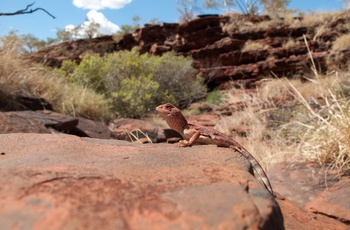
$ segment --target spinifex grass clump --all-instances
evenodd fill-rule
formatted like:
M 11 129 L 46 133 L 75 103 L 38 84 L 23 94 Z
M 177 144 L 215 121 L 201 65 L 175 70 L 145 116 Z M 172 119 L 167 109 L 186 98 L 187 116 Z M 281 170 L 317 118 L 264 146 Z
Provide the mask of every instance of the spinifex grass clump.
M 217 123 L 216 128 L 236 138 L 232 130 L 227 130 L 227 127 L 243 127 L 247 132 L 242 143 L 261 161 L 264 166 L 277 161 L 312 161 L 331 168 L 341 170 L 348 170 L 350 163 L 350 81 L 349 74 L 345 73 L 339 74 L 335 73 L 328 76 L 319 76 L 316 72 L 316 76 L 310 76 L 307 82 L 296 79 L 291 80 L 285 78 L 264 80 L 260 86 L 255 91 L 232 90 L 225 95 L 226 103 L 239 106 L 233 112 L 232 119 L 224 119 Z
M 306 129 L 305 133 L 301 134 L 300 144 L 299 148 L 301 155 L 309 159 L 315 160 L 324 165 L 328 165 L 332 168 L 342 170 L 346 170 L 350 169 L 350 117 L 349 106 L 350 100 L 346 86 L 349 82 L 346 75 L 347 74 L 335 75 L 324 78 L 319 76 L 314 80 L 310 86 L 318 89 L 326 94 L 321 94 L 317 100 L 319 103 L 316 108 L 313 108 L 305 97 L 294 87 L 290 85 L 296 96 L 307 109 L 307 114 L 310 118 L 309 123 L 301 123 L 298 125 L 303 125 Z

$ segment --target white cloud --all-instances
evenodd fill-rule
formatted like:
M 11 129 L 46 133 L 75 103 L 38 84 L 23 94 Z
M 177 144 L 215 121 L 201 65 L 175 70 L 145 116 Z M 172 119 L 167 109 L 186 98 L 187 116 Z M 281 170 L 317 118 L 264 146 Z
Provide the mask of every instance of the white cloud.
M 113 23 L 106 18 L 103 13 L 95 11 L 96 10 L 92 10 L 87 13 L 87 21 L 83 23 L 85 24 L 89 24 L 87 23 L 93 22 L 98 23 L 100 26 L 100 33 L 105 34 L 112 34 L 120 30 L 119 26 Z
M 114 33 L 120 30 L 119 26 L 113 23 L 106 18 L 103 13 L 95 11 L 96 10 L 92 10 L 87 13 L 87 20 L 81 24 L 81 28 L 76 35 L 75 38 L 82 38 L 86 35 L 84 32 L 91 22 L 94 22 L 99 24 L 100 25 L 99 29 L 99 33 L 109 35 Z M 66 25 L 65 30 L 69 31 L 73 31 L 76 27 L 73 25 Z
M 114 9 L 118 9 L 122 8 L 126 5 L 132 2 L 132 0 L 73 0 L 73 3 L 76 7 L 85 9 L 98 10 L 106 8 Z

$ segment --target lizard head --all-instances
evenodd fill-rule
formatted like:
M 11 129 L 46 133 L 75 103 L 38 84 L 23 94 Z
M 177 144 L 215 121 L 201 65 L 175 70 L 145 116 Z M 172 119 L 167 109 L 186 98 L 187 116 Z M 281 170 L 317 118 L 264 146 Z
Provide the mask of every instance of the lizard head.
M 181 133 L 182 133 L 182 129 L 187 125 L 187 121 L 185 117 L 183 115 L 180 110 L 173 105 L 169 103 L 165 103 L 167 104 L 163 104 L 156 107 L 156 111 L 162 116 L 162 118 L 166 120 L 166 121 L 172 130 L 173 129 L 178 132 Z

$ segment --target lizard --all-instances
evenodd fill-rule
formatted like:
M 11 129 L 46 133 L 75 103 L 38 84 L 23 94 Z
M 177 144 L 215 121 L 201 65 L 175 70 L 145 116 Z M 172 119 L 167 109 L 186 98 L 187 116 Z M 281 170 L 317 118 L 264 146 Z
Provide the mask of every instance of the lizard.
M 238 152 L 250 161 L 254 170 L 257 172 L 267 190 L 274 196 L 276 196 L 273 191 L 271 184 L 265 172 L 259 162 L 255 159 L 251 153 L 246 150 L 243 146 L 233 139 L 222 133 L 214 129 L 204 126 L 197 125 L 189 123 L 185 117 L 179 109 L 170 103 L 166 103 L 156 107 L 156 110 L 164 120 L 168 123 L 169 127 L 179 133 L 183 138 L 179 143 L 179 147 L 190 147 L 196 143 L 201 144 L 214 144 L 219 147 L 223 147 L 230 148 Z

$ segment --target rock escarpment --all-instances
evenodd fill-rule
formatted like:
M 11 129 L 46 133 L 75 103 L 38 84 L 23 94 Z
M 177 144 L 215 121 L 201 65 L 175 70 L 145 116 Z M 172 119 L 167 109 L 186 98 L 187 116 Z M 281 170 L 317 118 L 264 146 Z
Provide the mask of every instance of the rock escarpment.
M 133 33 L 125 35 L 120 41 L 115 42 L 112 36 L 105 36 L 93 39 L 84 39 L 62 43 L 31 54 L 32 60 L 45 63 L 51 66 L 59 66 L 63 60 L 68 59 L 79 61 L 87 53 L 99 53 L 100 55 L 121 50 L 129 50 L 136 48 L 142 53 L 148 52 L 157 55 L 170 51 L 174 51 L 180 55 L 192 56 L 194 60 L 193 66 L 198 70 L 198 75 L 204 78 L 209 87 L 215 87 L 228 82 L 243 83 L 247 86 L 272 73 L 278 76 L 293 76 L 309 71 L 314 67 L 321 71 L 327 70 L 329 65 L 336 63 L 337 67 L 347 60 L 348 49 L 331 50 L 334 41 L 343 34 L 350 32 L 347 26 L 350 20 L 348 11 L 326 17 L 315 22 L 307 22 L 306 18 L 295 18 L 288 22 L 282 19 L 274 20 L 267 16 L 259 16 L 233 15 L 229 16 L 211 15 L 203 15 L 183 24 L 173 23 L 165 23 L 161 25 L 146 25 Z M 313 67 L 312 61 L 316 64 Z

